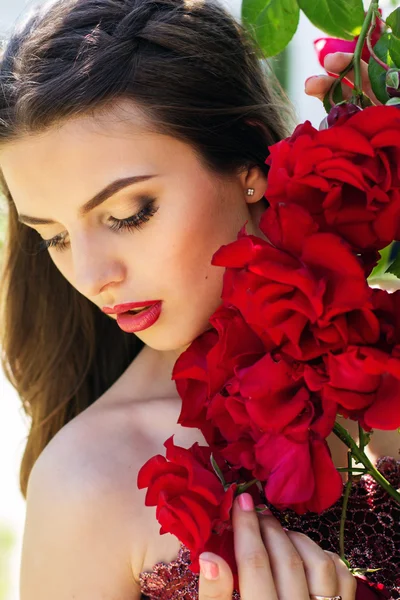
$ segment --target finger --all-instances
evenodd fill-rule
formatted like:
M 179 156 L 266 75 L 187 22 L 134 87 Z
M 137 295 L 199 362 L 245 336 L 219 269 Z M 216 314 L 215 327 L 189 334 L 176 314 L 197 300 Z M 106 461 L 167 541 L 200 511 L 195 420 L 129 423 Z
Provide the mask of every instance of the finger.
M 343 600 L 354 600 L 356 596 L 357 585 L 357 581 L 341 558 L 335 553 L 329 551 L 325 551 L 331 558 L 335 564 L 337 574 L 338 582 L 338 595 L 341 595 Z
M 333 77 L 328 75 L 320 75 L 309 78 L 305 83 L 305 92 L 307 95 L 314 96 L 322 102 L 336 80 L 337 79 Z M 352 94 L 352 89 L 347 85 L 342 83 L 342 94 L 344 100 L 349 100 Z
M 352 53 L 336 52 L 327 55 L 324 60 L 324 67 L 328 72 L 338 74 L 344 70 L 349 65 L 353 55 Z M 372 90 L 371 84 L 368 72 L 368 65 L 365 61 L 361 60 L 360 65 L 362 85 L 362 90 L 371 100 L 375 104 L 381 104 L 376 97 Z M 347 73 L 345 78 L 354 83 L 354 69 L 353 69 Z
M 267 516 L 259 516 L 262 535 L 270 560 L 271 568 L 278 596 L 280 600 L 304 600 L 309 600 L 309 592 L 304 568 L 302 558 L 292 543 L 285 531 L 272 514 Z
M 254 598 L 268 598 L 268 600 L 278 600 L 277 592 L 275 587 L 268 554 L 261 535 L 259 520 L 255 511 L 250 494 L 246 493 L 238 496 L 234 503 L 232 517 L 234 534 L 235 556 L 238 570 L 241 600 L 254 600 Z M 241 508 L 238 500 L 246 500 L 251 499 L 251 505 L 247 508 Z
M 327 596 L 336 596 L 338 593 L 338 579 L 335 564 L 329 555 L 312 540 L 304 534 L 288 530 L 287 534 L 292 543 L 301 557 L 303 563 L 308 586 L 309 594 Z
M 233 580 L 233 576 L 230 568 L 228 564 L 222 557 L 210 552 L 203 552 L 199 558 L 200 565 L 199 588 L 199 600 L 232 600 L 232 596 L 234 587 Z

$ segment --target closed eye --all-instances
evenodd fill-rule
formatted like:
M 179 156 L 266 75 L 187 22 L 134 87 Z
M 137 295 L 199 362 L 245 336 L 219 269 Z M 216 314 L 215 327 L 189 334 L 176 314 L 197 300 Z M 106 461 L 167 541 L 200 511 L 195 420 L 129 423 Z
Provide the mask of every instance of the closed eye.
M 130 217 L 123 219 L 117 219 L 113 217 L 109 217 L 109 222 L 111 222 L 110 229 L 118 232 L 124 230 L 131 231 L 135 229 L 141 229 L 146 222 L 157 212 L 159 207 L 155 206 L 156 198 L 144 198 L 147 202 L 140 211 Z M 58 251 L 66 250 L 69 244 L 66 239 L 68 235 L 66 231 L 47 240 L 44 239 L 39 242 L 39 252 L 50 248 L 54 248 Z

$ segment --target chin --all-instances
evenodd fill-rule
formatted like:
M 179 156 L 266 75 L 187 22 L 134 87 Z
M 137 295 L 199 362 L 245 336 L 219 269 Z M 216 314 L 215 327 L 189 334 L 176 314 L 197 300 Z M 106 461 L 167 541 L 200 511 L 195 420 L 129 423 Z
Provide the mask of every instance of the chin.
M 148 330 L 148 332 L 144 331 L 136 334 L 145 344 L 154 350 L 165 352 L 171 351 L 182 352 L 198 337 L 207 330 L 212 329 L 208 319 L 194 327 L 187 327 L 187 330 L 184 332 L 177 327 L 173 328 L 168 327 L 168 330 L 161 331 L 161 326 L 157 332 L 157 325 L 155 325 L 153 331 Z

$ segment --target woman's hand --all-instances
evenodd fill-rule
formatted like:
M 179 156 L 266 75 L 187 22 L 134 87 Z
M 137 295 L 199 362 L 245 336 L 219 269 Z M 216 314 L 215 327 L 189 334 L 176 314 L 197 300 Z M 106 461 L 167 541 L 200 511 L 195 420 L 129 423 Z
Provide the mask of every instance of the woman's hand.
M 316 97 L 322 101 L 336 79 L 328 75 L 320 75 L 309 78 L 305 83 L 305 94 Z M 349 64 L 353 56 L 353 53 L 336 52 L 326 56 L 324 63 L 325 69 L 330 72 L 339 75 Z M 368 73 L 368 66 L 366 62 L 361 59 L 362 88 L 365 95 L 369 97 L 372 102 L 377 105 L 381 104 L 377 99 L 372 90 Z M 351 97 L 352 93 L 351 87 L 342 82 L 343 98 L 347 100 Z M 344 78 L 354 83 L 354 72 L 352 69 Z
M 319 595 L 333 597 L 339 595 L 345 600 L 354 600 L 356 591 L 356 580 L 338 555 L 325 551 L 304 534 L 286 531 L 272 514 L 266 516 L 257 514 L 254 508 L 247 510 L 241 508 L 236 498 L 233 509 L 233 522 L 235 553 L 238 570 L 241 600 L 309 600 L 309 595 Z M 233 578 L 231 570 L 225 560 L 213 553 L 205 552 L 200 556 L 213 562 L 219 573 L 216 579 L 207 579 L 201 571 L 199 585 L 199 600 L 232 600 L 233 586 Z M 238 497 L 245 500 L 252 497 L 248 494 L 242 494 Z

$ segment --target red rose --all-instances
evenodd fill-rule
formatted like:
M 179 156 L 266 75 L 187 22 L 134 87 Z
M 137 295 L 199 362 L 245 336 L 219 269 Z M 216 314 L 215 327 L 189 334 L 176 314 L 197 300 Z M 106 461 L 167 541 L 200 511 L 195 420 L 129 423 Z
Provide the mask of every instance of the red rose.
M 321 66 L 324 67 L 324 60 L 327 54 L 338 52 L 354 53 L 359 36 L 355 36 L 354 40 L 345 40 L 338 38 L 327 37 L 314 40 L 314 46 L 317 53 L 318 59 Z M 377 42 L 378 42 L 382 34 L 383 28 L 383 22 L 376 16 L 376 26 L 373 32 L 371 41 L 373 48 Z M 362 60 L 368 63 L 371 56 L 368 47 L 367 42 L 365 41 L 362 52 Z M 338 77 L 338 75 L 328 72 L 331 76 Z M 380 14 L 382 15 L 382 9 L 379 9 Z M 350 87 L 354 87 L 352 83 Z
M 204 551 L 218 552 L 234 568 L 233 544 L 229 546 L 223 534 L 228 534 L 230 544 L 231 514 L 232 505 L 237 487 L 236 483 L 232 483 L 226 491 L 213 470 L 210 461 L 211 449 L 194 444 L 189 450 L 174 445 L 172 436 L 163 444 L 166 448 L 166 458 L 161 455 L 157 455 L 148 460 L 141 468 L 138 474 L 137 483 L 139 489 L 147 488 L 145 506 L 157 506 L 156 517 L 161 525 L 160 534 L 171 533 L 183 542 L 191 552 L 191 571 L 199 573 L 198 556 Z M 224 464 L 217 461 L 220 467 Z
M 292 507 L 297 510 L 323 510 L 337 492 L 337 486 L 321 492 L 319 487 L 321 461 L 314 460 L 315 453 L 321 456 L 320 444 L 332 431 L 336 414 L 336 403 L 323 400 L 318 396 L 310 394 L 303 377 L 304 365 L 269 354 L 259 339 L 234 307 L 223 305 L 209 318 L 218 336 L 203 358 L 203 368 L 196 374 L 202 382 L 203 398 L 201 402 L 196 401 L 197 388 L 189 381 L 185 383 L 185 377 L 192 377 L 201 362 L 201 357 L 195 354 L 204 351 L 205 346 L 199 341 L 188 348 L 176 364 L 173 377 L 178 381 L 182 402 L 182 409 L 179 421 L 181 425 L 197 426 L 203 433 L 211 448 L 221 454 L 247 480 L 263 477 L 269 491 L 268 499 L 278 506 Z M 283 484 L 275 485 L 281 475 L 297 468 L 304 476 L 303 465 L 308 465 L 308 480 L 301 478 L 301 483 L 293 487 L 291 478 L 286 478 L 287 487 L 282 489 Z M 279 442 L 274 452 L 267 456 L 259 449 L 266 439 Z M 279 458 L 279 469 L 272 468 L 274 457 Z M 323 470 L 330 472 L 330 468 L 324 463 Z M 190 395 L 193 390 L 195 395 L 193 403 Z M 299 451 L 297 456 L 293 451 L 296 447 Z M 192 363 L 195 369 L 187 368 Z
M 325 440 L 311 434 L 306 442 L 296 442 L 288 436 L 265 434 L 256 445 L 255 452 L 258 465 L 262 465 L 262 470 L 257 471 L 260 481 L 266 481 L 264 489 L 267 500 L 279 509 L 290 508 L 300 514 L 310 511 L 320 513 L 333 505 L 340 497 L 343 491 L 343 483 L 340 475 L 334 466 L 329 448 Z
M 239 310 L 248 324 L 263 341 L 268 351 L 279 347 L 281 352 L 299 360 L 311 360 L 331 350 L 338 350 L 352 343 L 370 344 L 378 340 L 379 326 L 373 314 L 370 299 L 371 291 L 366 282 L 362 267 L 348 245 L 338 236 L 318 232 L 311 216 L 302 207 L 281 205 L 268 209 L 261 218 L 260 227 L 272 243 L 240 231 L 237 241 L 222 247 L 213 256 L 212 264 L 226 267 L 222 296 L 223 300 Z
M 232 307 L 228 307 L 221 305 L 210 318 L 210 322 L 215 329 L 208 331 L 197 338 L 180 356 L 176 362 L 172 374 L 172 378 L 176 383 L 177 390 L 182 400 L 182 408 L 177 422 L 184 427 L 194 427 L 200 429 L 208 444 L 214 447 L 225 439 L 217 428 L 207 416 L 207 412 L 211 402 L 221 391 L 231 386 L 231 381 L 237 369 L 245 367 L 253 363 L 265 354 L 265 348 L 262 342 L 254 332 L 245 322 L 238 310 Z M 228 428 L 232 434 L 237 425 L 229 421 L 229 410 L 224 417 L 229 423 Z M 227 434 L 226 427 L 220 422 L 223 432 Z
M 301 206 L 311 213 L 321 231 L 336 233 L 348 242 L 356 252 L 369 252 L 383 248 L 393 241 L 400 239 L 400 181 L 398 167 L 400 156 L 400 112 L 396 107 L 384 106 L 372 106 L 356 113 L 343 124 L 319 131 L 314 128 L 309 121 L 297 126 L 292 136 L 269 147 L 270 153 L 266 161 L 270 168 L 265 196 L 273 207 L 281 203 Z
M 254 431 L 227 445 L 220 453 L 232 465 L 243 466 L 263 484 L 265 495 L 268 501 L 280 510 L 290 508 L 300 514 L 308 511 L 321 512 L 333 505 L 340 497 L 342 490 L 342 480 L 332 461 L 330 451 L 323 436 L 327 436 L 333 428 L 336 414 L 336 405 L 328 401 L 313 404 L 310 400 L 304 412 L 285 427 L 282 433 L 269 432 L 256 435 Z
M 265 495 L 269 502 L 280 509 L 291 508 L 300 514 L 307 510 L 321 512 L 333 504 L 341 495 L 341 479 L 335 471 L 325 439 L 332 432 L 337 412 L 336 402 L 312 394 L 306 389 L 304 380 L 299 374 L 302 369 L 291 368 L 282 361 L 278 361 L 274 367 L 271 363 L 264 375 L 266 381 L 262 383 L 262 388 L 258 389 L 257 382 L 261 380 L 248 370 L 247 377 L 248 381 L 243 380 L 242 391 L 250 394 L 244 403 L 251 417 L 250 423 L 256 425 L 243 432 L 240 438 L 227 444 L 220 452 L 228 462 L 237 468 L 243 466 L 250 471 L 253 477 L 259 479 L 264 485 Z M 292 400 L 289 399 L 290 388 L 295 389 L 299 390 Z M 329 473 L 330 485 L 326 485 L 325 477 Z M 297 409 L 297 414 L 289 412 L 292 407 Z M 279 413 L 287 416 L 285 424 Z M 270 397 L 274 398 L 276 393 L 275 402 L 271 402 Z M 271 388 L 269 395 L 266 389 Z
M 364 575 L 357 575 L 356 578 L 357 582 L 357 586 L 355 600 L 388 600 L 392 597 L 390 591 L 381 583 L 377 583 L 369 581 Z
M 379 320 L 381 335 L 380 341 L 377 345 L 380 349 L 392 352 L 394 348 L 400 344 L 400 289 L 392 293 L 381 289 L 373 289 L 371 298 L 374 312 Z
M 210 400 L 207 412 L 207 418 L 222 433 L 222 439 L 216 445 L 220 451 L 228 444 L 248 435 L 256 442 L 264 431 L 279 432 L 292 422 L 306 409 L 309 399 L 309 393 L 306 388 L 303 380 L 298 380 L 293 377 L 293 369 L 284 361 L 275 362 L 268 353 L 252 365 L 237 370 L 221 391 Z
M 221 453 L 230 464 L 244 465 L 251 475 L 262 483 L 266 499 L 279 510 L 291 509 L 300 514 L 310 511 L 319 513 L 330 507 L 339 499 L 342 492 L 342 480 L 332 461 L 329 449 L 325 441 L 316 436 L 310 435 L 307 441 L 298 442 L 282 434 L 265 433 L 256 444 L 252 437 L 244 436 L 235 442 L 229 443 Z
M 344 416 L 360 422 L 363 428 L 368 431 L 375 428 L 383 430 L 394 430 L 400 427 L 400 359 L 391 357 L 385 353 L 374 348 L 353 346 L 338 355 L 332 354 L 324 357 L 325 373 L 310 366 L 306 366 L 306 380 L 311 389 L 320 389 L 324 399 L 338 404 L 338 412 Z M 397 373 L 397 377 L 391 373 Z
M 217 343 L 218 336 L 215 330 L 205 332 L 194 340 L 186 351 L 180 355 L 174 366 L 172 374 L 172 380 L 175 380 L 176 387 L 179 394 L 183 401 L 179 418 L 178 423 L 185 427 L 196 428 L 201 428 L 204 437 L 209 445 L 213 440 L 216 433 L 210 422 L 206 422 L 206 410 L 208 403 L 208 390 L 209 386 L 208 379 L 209 378 L 207 360 L 208 353 L 212 347 Z
M 214 346 L 208 348 L 207 355 L 203 357 L 204 368 L 197 373 L 203 387 L 198 387 L 193 384 L 194 372 L 201 361 L 201 353 L 205 350 L 200 338 L 183 353 L 176 363 L 173 374 L 182 402 L 182 407 L 178 422 L 183 426 L 195 427 L 201 430 L 210 447 L 223 448 L 226 442 L 236 441 L 244 434 L 253 432 L 256 441 L 260 431 L 280 432 L 297 418 L 308 406 L 310 395 L 303 378 L 303 366 L 296 362 L 284 360 L 281 356 L 274 356 L 267 352 L 261 341 L 247 324 L 237 309 L 223 305 L 212 316 L 210 320 L 218 334 L 214 339 Z M 191 364 L 196 367 L 192 371 L 184 366 Z M 328 436 L 332 427 L 332 422 L 330 429 L 321 435 Z M 199 388 L 203 394 L 201 398 L 197 395 Z

